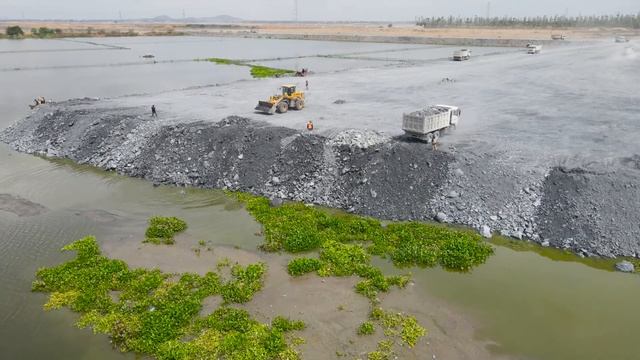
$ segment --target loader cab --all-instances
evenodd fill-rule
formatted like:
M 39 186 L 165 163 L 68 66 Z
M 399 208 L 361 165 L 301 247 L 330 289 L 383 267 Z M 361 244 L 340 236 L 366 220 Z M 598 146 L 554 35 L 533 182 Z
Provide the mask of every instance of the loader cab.
M 282 85 L 281 90 L 282 88 L 282 95 L 285 96 L 292 96 L 296 91 L 296 86 L 294 85 Z

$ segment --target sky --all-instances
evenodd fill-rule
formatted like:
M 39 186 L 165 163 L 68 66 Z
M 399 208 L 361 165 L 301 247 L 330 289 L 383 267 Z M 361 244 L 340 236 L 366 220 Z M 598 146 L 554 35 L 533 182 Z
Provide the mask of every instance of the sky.
M 164 15 L 179 18 L 183 16 L 183 10 L 187 17 L 205 17 L 225 14 L 248 20 L 295 20 L 295 0 L 137 0 L 119 0 L 99 1 L 77 0 L 0 0 L 0 19 L 118 19 L 121 13 L 124 19 L 146 18 Z M 298 19 L 304 21 L 378 20 L 383 21 L 412 21 L 418 16 L 486 16 L 488 0 L 298 0 Z M 636 14 L 640 12 L 640 0 L 491 0 L 490 5 L 490 16 L 502 16 L 568 15 L 572 16 L 598 14 L 631 13 Z

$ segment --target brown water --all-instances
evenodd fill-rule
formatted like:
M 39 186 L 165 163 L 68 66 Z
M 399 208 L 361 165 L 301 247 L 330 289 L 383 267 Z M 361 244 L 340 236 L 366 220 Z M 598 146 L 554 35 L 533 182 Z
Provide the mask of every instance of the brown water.
M 259 227 L 244 210 L 220 192 L 169 187 L 154 187 L 149 183 L 59 161 L 51 161 L 16 153 L 0 145 L 0 194 L 10 194 L 43 205 L 48 211 L 32 217 L 20 217 L 8 211 L 0 211 L 0 356 L 7 359 L 107 359 L 127 357 L 112 350 L 106 338 L 74 327 L 75 315 L 65 311 L 43 312 L 44 295 L 30 293 L 30 284 L 37 269 L 64 261 L 68 256 L 57 251 L 66 243 L 89 234 L 98 236 L 99 241 L 113 250 L 125 243 L 141 239 L 148 217 L 157 214 L 180 216 L 189 223 L 189 238 L 209 241 L 213 244 L 235 245 L 254 252 L 261 239 L 254 234 Z M 478 340 L 496 343 L 490 347 L 495 353 L 530 359 L 637 359 L 635 331 L 639 322 L 640 277 L 598 270 L 576 262 L 556 261 L 532 252 L 518 252 L 499 246 L 494 257 L 470 274 L 449 273 L 440 269 L 413 269 L 415 284 L 403 299 L 391 297 L 398 304 L 424 310 L 426 318 L 430 308 L 424 299 L 436 299 L 474 323 Z M 136 92 L 157 91 L 241 78 L 237 68 L 207 64 L 210 75 L 198 77 L 202 64 L 175 63 L 161 66 L 141 65 L 134 70 L 111 67 L 83 68 L 81 75 L 73 76 L 74 70 L 26 70 L 0 73 L 0 128 L 28 113 L 26 105 L 34 97 L 41 94 L 61 99 L 84 96 L 113 96 Z M 171 49 L 196 49 L 216 43 L 183 44 L 181 39 L 143 39 L 134 40 L 161 53 L 170 53 Z M 273 40 L 251 40 L 259 43 L 265 59 L 272 56 L 270 45 L 283 49 L 289 45 Z M 318 42 L 304 45 L 307 53 L 338 52 L 344 48 L 325 49 L 326 43 Z M 73 64 L 86 54 L 96 54 L 92 51 L 64 52 L 68 58 L 59 62 Z M 30 48 L 56 49 L 57 41 L 27 43 Z M 444 327 L 453 331 L 443 335 L 454 339 L 464 335 L 455 333 L 456 327 Z M 15 43 L 0 41 L 0 49 L 15 49 Z M 111 56 L 126 54 L 126 50 L 103 50 Z M 25 62 L 34 63 L 33 53 L 25 52 Z M 235 43 L 239 49 L 247 45 L 244 40 Z M 371 50 L 382 50 L 384 45 L 377 45 Z M 171 69 L 182 69 L 180 73 L 171 73 Z M 0 66 L 4 56 L 0 51 Z

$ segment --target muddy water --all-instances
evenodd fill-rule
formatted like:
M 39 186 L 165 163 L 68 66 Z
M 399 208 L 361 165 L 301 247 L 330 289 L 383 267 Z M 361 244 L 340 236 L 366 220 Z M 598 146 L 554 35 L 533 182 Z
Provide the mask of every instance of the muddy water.
M 61 262 L 69 256 L 57 252 L 62 245 L 88 234 L 96 235 L 108 254 L 130 260 L 134 265 L 182 266 L 185 270 L 202 271 L 220 255 L 267 262 L 272 267 L 265 290 L 249 308 L 264 319 L 280 312 L 315 324 L 303 336 L 312 339 L 305 349 L 311 359 L 345 350 L 350 340 L 359 341 L 349 331 L 366 313 L 366 304 L 350 290 L 354 279 L 321 280 L 315 277 L 292 281 L 282 269 L 285 259 L 256 252 L 258 225 L 238 205 L 219 192 L 153 186 L 145 182 L 58 161 L 51 161 L 15 153 L 0 145 L 0 192 L 3 196 L 0 217 L 0 352 L 7 359 L 112 359 L 128 357 L 111 350 L 107 339 L 72 327 L 76 315 L 64 311 L 42 312 L 44 296 L 28 291 L 36 268 Z M 487 358 L 500 355 L 530 359 L 636 359 L 634 332 L 640 319 L 636 299 L 640 298 L 640 277 L 597 270 L 578 263 L 554 261 L 531 252 L 518 252 L 500 247 L 488 263 L 470 274 L 449 273 L 438 269 L 412 269 L 416 283 L 403 292 L 394 292 L 383 299 L 385 306 L 413 312 L 432 331 L 429 340 L 415 350 L 407 358 Z M 38 94 L 59 99 L 87 96 L 116 96 L 138 92 L 149 92 L 204 85 L 246 78 L 246 69 L 193 63 L 143 64 L 136 66 L 112 66 L 107 64 L 131 60 L 146 52 L 155 52 L 170 60 L 172 51 L 186 57 L 212 53 L 204 48 L 225 49 L 222 57 L 273 58 L 288 49 L 291 56 L 312 54 L 363 51 L 395 50 L 393 45 L 329 45 L 319 42 L 303 42 L 226 39 L 215 48 L 216 39 L 108 39 L 109 44 L 123 45 L 133 50 L 85 50 L 91 46 L 54 42 L 0 42 L 0 68 L 45 64 L 50 54 L 33 50 L 69 50 L 56 53 L 54 64 L 94 64 L 98 67 L 6 71 L 0 72 L 0 128 L 27 114 L 26 104 Z M 141 243 L 147 217 L 156 214 L 185 217 L 190 227 L 174 253 L 145 249 Z M 201 239 L 212 245 L 229 245 L 222 250 L 204 251 L 198 256 L 194 250 Z M 316 299 L 323 299 L 322 306 L 309 306 Z M 11 51 L 8 61 L 1 50 Z

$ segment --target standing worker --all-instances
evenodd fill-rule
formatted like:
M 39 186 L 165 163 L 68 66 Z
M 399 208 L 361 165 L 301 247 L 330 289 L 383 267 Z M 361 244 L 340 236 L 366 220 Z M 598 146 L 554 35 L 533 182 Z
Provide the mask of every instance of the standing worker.
M 314 126 L 312 122 L 313 121 L 308 121 L 306 125 L 306 127 L 308 131 L 312 131 L 314 127 Z
M 152 117 L 156 117 L 156 119 L 158 115 L 157 114 L 157 113 L 155 105 L 152 105 L 151 109 L 152 115 Z
M 437 143 L 438 137 L 434 136 L 433 137 L 431 143 L 432 147 L 432 151 L 437 151 L 437 145 L 438 145 Z
M 305 83 L 306 89 L 307 91 L 309 88 L 309 83 L 307 79 Z

